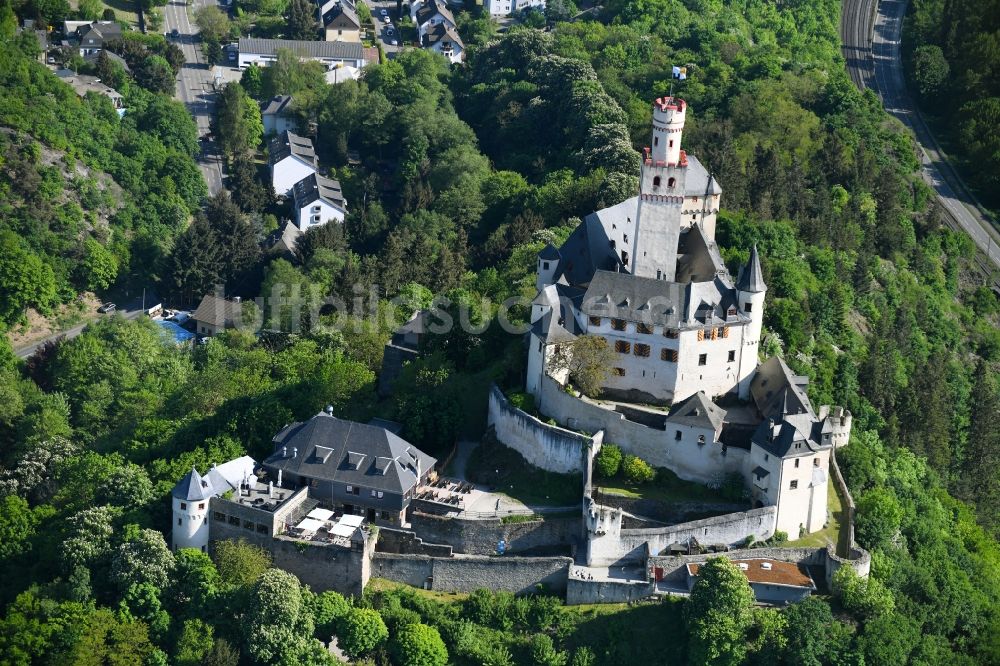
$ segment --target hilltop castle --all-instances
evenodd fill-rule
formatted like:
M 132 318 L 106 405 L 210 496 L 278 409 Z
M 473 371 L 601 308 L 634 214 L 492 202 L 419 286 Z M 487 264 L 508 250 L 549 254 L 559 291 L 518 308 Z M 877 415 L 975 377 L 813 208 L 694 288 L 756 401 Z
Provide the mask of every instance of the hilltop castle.
M 814 410 L 805 392 L 807 378 L 794 375 L 779 357 L 759 364 L 759 347 L 767 289 L 756 247 L 734 282 L 720 255 L 714 233 L 723 190 L 699 161 L 681 148 L 687 106 L 684 100 L 665 96 L 653 104 L 651 146 L 644 150 L 638 195 L 587 216 L 559 249 L 549 244 L 538 254 L 537 297 L 533 300 L 526 387 L 543 413 L 572 428 L 605 432 L 604 438 L 658 466 L 669 468 L 683 478 L 717 485 L 728 475 L 740 474 L 750 488 L 754 507 L 777 506 L 773 528 L 794 537 L 821 529 L 826 522 L 830 450 L 848 442 L 851 414 L 840 408 Z M 604 403 L 566 396 L 567 373 L 551 363 L 556 350 L 582 335 L 599 336 L 613 349 L 615 361 L 600 393 Z M 647 405 L 671 406 L 669 412 L 654 410 Z

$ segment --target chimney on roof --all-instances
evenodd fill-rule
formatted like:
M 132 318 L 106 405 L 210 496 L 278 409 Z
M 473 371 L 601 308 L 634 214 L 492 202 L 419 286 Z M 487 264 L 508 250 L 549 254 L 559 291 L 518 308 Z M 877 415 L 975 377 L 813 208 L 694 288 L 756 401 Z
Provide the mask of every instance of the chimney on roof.
M 236 304 L 242 303 L 241 302 L 241 297 L 239 296 L 235 296 L 232 298 L 232 302 Z
M 327 405 L 324 409 L 324 413 L 329 416 L 333 416 L 333 409 L 332 405 Z
M 283 446 L 282 449 L 282 456 L 283 458 L 287 458 L 288 453 L 287 450 L 287 446 Z
M 268 496 L 269 498 L 273 498 L 273 482 L 269 481 L 268 484 Z
M 296 458 L 297 456 L 297 447 L 293 447 L 292 452 L 292 458 Z
M 773 441 L 774 437 L 773 431 L 774 427 L 774 422 L 773 418 L 768 418 L 768 440 L 769 442 Z
M 283 470 L 279 469 L 278 471 L 277 484 L 279 488 L 282 486 L 282 474 Z

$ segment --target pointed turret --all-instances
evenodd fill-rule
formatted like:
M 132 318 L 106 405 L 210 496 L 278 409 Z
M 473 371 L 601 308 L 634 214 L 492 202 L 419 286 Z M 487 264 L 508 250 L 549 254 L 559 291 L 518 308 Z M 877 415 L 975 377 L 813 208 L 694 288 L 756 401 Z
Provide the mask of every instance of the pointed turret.
M 545 247 L 539 252 L 538 257 L 536 284 L 536 289 L 540 291 L 546 286 L 554 283 L 559 273 L 559 266 L 561 255 L 558 249 L 551 243 L 547 243 Z
M 749 262 L 742 269 L 736 284 L 736 288 L 740 291 L 748 293 L 761 293 L 765 292 L 767 288 L 763 279 L 761 266 L 756 246 L 755 244 L 751 251 Z

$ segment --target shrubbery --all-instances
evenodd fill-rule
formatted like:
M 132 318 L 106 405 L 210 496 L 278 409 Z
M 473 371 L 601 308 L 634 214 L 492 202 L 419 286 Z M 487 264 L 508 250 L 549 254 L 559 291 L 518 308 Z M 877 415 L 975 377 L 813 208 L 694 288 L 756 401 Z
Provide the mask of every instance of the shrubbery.
M 617 475 L 621 466 L 623 455 L 621 449 L 617 445 L 604 443 L 601 450 L 594 459 L 594 470 L 598 476 L 607 479 L 611 479 Z
M 625 479 L 628 483 L 638 484 L 650 482 L 655 478 L 656 473 L 654 468 L 645 461 L 636 456 L 628 454 L 624 456 L 621 466 L 622 472 Z

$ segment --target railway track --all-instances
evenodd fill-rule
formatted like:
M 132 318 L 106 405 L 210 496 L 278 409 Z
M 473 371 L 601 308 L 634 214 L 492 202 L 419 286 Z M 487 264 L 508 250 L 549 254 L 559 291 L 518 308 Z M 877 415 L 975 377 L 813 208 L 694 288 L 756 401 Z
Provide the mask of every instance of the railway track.
M 934 189 L 946 224 L 952 229 L 964 231 L 972 238 L 978 249 L 974 261 L 994 290 L 1000 293 L 1000 234 L 993 219 L 968 190 L 938 145 L 924 119 L 907 93 L 903 73 L 900 51 L 902 25 L 908 0 L 843 0 L 840 26 L 842 50 L 851 79 L 860 89 L 869 88 L 878 94 L 885 108 L 913 131 L 918 144 L 924 180 Z

